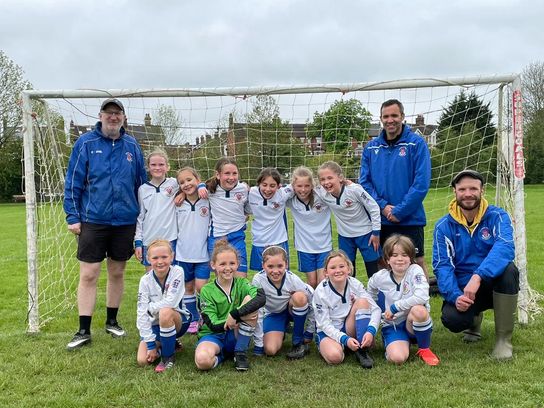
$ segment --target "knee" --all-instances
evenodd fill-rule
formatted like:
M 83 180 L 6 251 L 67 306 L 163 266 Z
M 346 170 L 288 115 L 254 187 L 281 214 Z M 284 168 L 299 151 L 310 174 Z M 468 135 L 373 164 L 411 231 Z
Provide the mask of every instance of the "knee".
M 470 327 L 472 322 L 473 318 L 468 316 L 467 312 L 462 314 L 460 312 L 454 313 L 448 313 L 443 311 L 441 317 L 442 324 L 449 330 L 454 333 L 458 333 Z M 465 313 L 467 316 L 465 319 Z
M 501 275 L 498 276 L 493 282 L 493 290 L 499 293 L 506 294 L 517 294 L 519 291 L 519 271 L 514 263 L 510 262 Z
M 399 365 L 404 363 L 408 358 L 409 354 L 400 350 L 393 350 L 389 351 L 388 349 L 387 354 L 387 359 L 394 364 L 395 364 Z
M 299 291 L 295 292 L 291 295 L 292 306 L 296 307 L 302 307 L 307 305 L 308 301 L 306 296 L 303 292 Z
M 356 309 L 369 309 L 370 307 L 370 305 L 367 299 L 361 298 L 357 299 L 356 299 L 353 305 L 353 308 Z
M 409 315 L 411 316 L 412 320 L 419 322 L 424 322 L 429 318 L 429 314 L 426 308 L 422 305 L 416 305 L 411 308 L 410 311 Z
M 149 364 L 146 357 L 138 356 L 137 358 L 137 362 L 138 366 L 143 367 L 148 365 Z
M 325 352 L 322 352 L 322 355 L 326 362 L 331 365 L 337 365 L 343 362 L 344 358 L 344 354 L 343 350 L 339 347 L 337 348 L 329 349 Z
M 274 343 L 274 345 L 270 344 L 265 344 L 264 347 L 264 352 L 266 355 L 267 356 L 274 356 L 278 353 L 279 349 Z
M 195 353 L 195 357 L 194 359 L 196 367 L 200 370 L 205 371 L 212 369 L 215 363 L 215 360 L 216 356 L 203 351 L 198 351 L 198 349 Z
M 177 313 L 174 309 L 170 308 L 161 308 L 159 311 L 159 325 L 163 327 L 167 325 L 170 326 L 174 323 L 174 319 L 175 313 Z

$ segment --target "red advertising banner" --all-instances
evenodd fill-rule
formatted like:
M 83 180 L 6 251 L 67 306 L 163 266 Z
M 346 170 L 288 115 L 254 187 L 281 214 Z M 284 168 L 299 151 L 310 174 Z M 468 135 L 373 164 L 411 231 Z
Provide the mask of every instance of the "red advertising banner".
M 523 128 L 522 105 L 522 98 L 520 90 L 515 90 L 512 97 L 513 117 L 514 151 L 514 176 L 518 179 L 523 179 L 525 175 L 524 168 L 523 139 Z

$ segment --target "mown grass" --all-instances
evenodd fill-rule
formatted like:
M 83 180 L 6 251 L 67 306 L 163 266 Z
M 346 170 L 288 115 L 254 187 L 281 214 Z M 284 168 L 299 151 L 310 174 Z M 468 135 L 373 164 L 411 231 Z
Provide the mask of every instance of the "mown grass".
M 385 362 L 381 345 L 374 352 L 376 368 L 363 372 L 350 355 L 340 367 L 329 367 L 320 359 L 314 346 L 309 356 L 302 361 L 289 362 L 284 357 L 251 359 L 252 367 L 248 373 L 236 373 L 230 361 L 211 373 L 198 373 L 193 364 L 194 337 L 184 338 L 185 350 L 178 354 L 176 368 L 164 375 L 156 375 L 151 368 L 138 368 L 134 359 L 139 336 L 135 327 L 135 307 L 137 287 L 142 268 L 133 262 L 127 270 L 125 296 L 119 318 L 130 334 L 125 339 L 113 339 L 103 332 L 104 310 L 104 275 L 101 279 L 96 313 L 93 322 L 93 344 L 72 354 L 64 350 L 77 326 L 77 311 L 66 312 L 50 323 L 37 335 L 26 335 L 27 292 L 26 287 L 26 256 L 24 207 L 20 205 L 0 205 L 0 233 L 2 284 L 0 288 L 0 302 L 2 313 L 0 321 L 0 407 L 92 407 L 103 406 L 132 407 L 223 406 L 227 407 L 266 406 L 311 406 L 458 407 L 532 407 L 544 405 L 544 386 L 540 376 L 544 362 L 541 351 L 543 322 L 539 315 L 527 327 L 517 327 L 514 338 L 515 358 L 509 362 L 498 363 L 488 357 L 494 338 L 493 312 L 486 312 L 483 327 L 483 340 L 478 344 L 464 345 L 459 337 L 444 329 L 439 320 L 440 299 L 432 298 L 432 313 L 435 323 L 432 348 L 443 359 L 439 367 L 427 367 L 414 358 L 399 368 Z M 544 201 L 544 186 L 527 186 L 526 210 L 529 282 L 534 289 L 543 291 L 544 244 L 542 240 L 544 217 L 540 204 Z M 426 256 L 430 260 L 430 246 Z

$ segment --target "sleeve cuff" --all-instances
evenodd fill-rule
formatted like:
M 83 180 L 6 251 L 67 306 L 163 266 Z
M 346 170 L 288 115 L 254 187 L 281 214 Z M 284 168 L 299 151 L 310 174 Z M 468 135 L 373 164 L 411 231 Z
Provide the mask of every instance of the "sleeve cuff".
M 198 184 L 197 188 L 199 189 L 204 188 L 204 189 L 206 188 L 206 184 L 202 182 Z
M 397 311 L 399 311 L 395 305 L 396 304 L 391 304 L 390 309 L 391 313 L 395 314 L 399 312 Z
M 349 336 L 344 334 L 341 338 L 340 341 L 341 344 L 345 346 L 346 346 L 348 341 L 350 337 Z
M 375 337 L 377 332 L 376 328 L 372 326 L 369 325 L 367 328 L 366 332 L 370 333 Z
M 135 240 L 134 243 L 135 247 L 143 247 L 143 241 L 141 240 Z
M 372 235 L 375 236 L 380 236 L 380 230 L 374 230 L 376 231 L 372 231 Z
M 230 315 L 237 321 L 235 322 L 239 322 L 241 321 L 239 311 L 237 309 L 230 311 Z
M 146 342 L 148 352 L 149 350 L 153 350 L 156 349 L 156 345 L 155 341 L 149 341 L 151 342 Z

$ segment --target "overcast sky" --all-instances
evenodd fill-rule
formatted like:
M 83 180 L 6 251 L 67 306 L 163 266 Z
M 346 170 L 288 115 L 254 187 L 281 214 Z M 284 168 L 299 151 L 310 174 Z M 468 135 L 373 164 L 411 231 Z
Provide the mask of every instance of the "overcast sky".
M 520 72 L 527 63 L 544 60 L 544 1 L 473 0 L 469 1 L 401 1 L 243 0 L 229 1 L 133 0 L 0 0 L 0 49 L 24 69 L 26 77 L 37 89 L 108 88 L 175 88 L 365 82 L 418 77 L 452 77 Z

